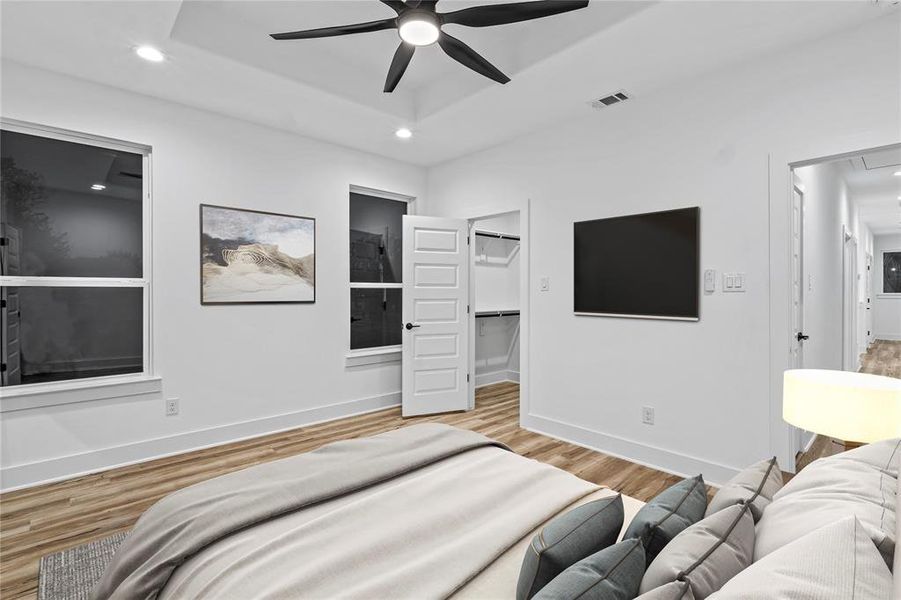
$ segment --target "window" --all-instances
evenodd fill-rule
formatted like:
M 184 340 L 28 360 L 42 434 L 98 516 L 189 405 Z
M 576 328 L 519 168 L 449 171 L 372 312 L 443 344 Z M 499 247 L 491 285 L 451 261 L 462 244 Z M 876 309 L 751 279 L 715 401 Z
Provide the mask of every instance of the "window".
M 901 249 L 894 251 L 887 251 L 883 253 L 883 293 L 901 293 Z
M 25 389 L 33 384 L 49 384 L 101 377 L 150 375 L 149 346 L 149 256 L 146 223 L 149 209 L 147 177 L 149 148 L 31 125 L 4 122 L 0 135 L 0 343 L 0 382 L 4 389 Z
M 401 345 L 402 273 L 402 216 L 407 214 L 408 202 L 351 191 L 350 196 L 350 292 L 351 320 L 350 345 L 351 350 L 375 349 Z

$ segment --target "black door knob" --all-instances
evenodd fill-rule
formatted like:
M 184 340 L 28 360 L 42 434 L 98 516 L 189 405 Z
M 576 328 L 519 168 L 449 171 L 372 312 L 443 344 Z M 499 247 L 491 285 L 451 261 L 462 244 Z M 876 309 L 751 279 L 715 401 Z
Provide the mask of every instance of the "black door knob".
M 798 342 L 804 341 L 809 339 L 810 336 L 802 334 L 804 333 L 802 332 L 798 332 L 796 337 Z
M 417 328 L 421 326 L 419 325 L 414 325 L 413 323 L 407 322 L 409 323 L 406 323 L 405 328 L 408 330 L 412 330 L 413 328 Z

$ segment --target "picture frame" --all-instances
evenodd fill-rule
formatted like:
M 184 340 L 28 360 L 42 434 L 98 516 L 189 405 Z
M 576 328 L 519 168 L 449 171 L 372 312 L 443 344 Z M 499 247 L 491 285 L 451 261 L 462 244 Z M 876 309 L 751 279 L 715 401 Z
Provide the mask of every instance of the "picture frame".
M 200 230 L 200 305 L 269 304 L 308 304 L 316 302 L 316 218 L 210 204 L 199 204 Z

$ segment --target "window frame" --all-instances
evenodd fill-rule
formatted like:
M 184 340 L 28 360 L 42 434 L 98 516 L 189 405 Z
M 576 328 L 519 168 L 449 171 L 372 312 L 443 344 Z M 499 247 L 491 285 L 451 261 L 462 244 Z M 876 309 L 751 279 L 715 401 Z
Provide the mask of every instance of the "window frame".
M 901 247 L 898 248 L 887 248 L 880 251 L 881 255 L 879 264 L 880 266 L 879 281 L 881 289 L 876 293 L 877 297 L 892 298 L 901 298 L 901 291 L 897 292 L 885 292 L 885 262 L 886 254 L 890 254 L 901 253 Z
M 152 147 L 147 145 L 13 119 L 0 118 L 0 130 L 64 141 L 142 155 L 142 278 L 8 276 L 0 275 L 0 287 L 95 287 L 116 288 L 139 287 L 143 289 L 143 367 L 140 373 L 101 376 L 0 387 L 0 413 L 53 405 L 147 394 L 161 391 L 161 377 L 155 376 L 152 336 Z
M 416 215 L 416 197 L 372 188 L 350 184 L 347 198 L 348 214 L 347 226 L 348 238 L 347 252 L 348 260 L 347 276 L 348 280 L 348 288 L 346 297 L 349 304 L 351 289 L 403 289 L 403 282 L 393 283 L 369 282 L 354 282 L 350 280 L 350 246 L 349 242 L 350 226 L 350 194 L 356 194 L 407 203 L 406 215 Z M 401 358 L 402 345 L 379 346 L 360 349 L 351 349 L 350 312 L 350 305 L 348 304 L 347 316 L 346 347 L 346 366 L 360 366 L 370 364 L 393 362 L 399 362 Z

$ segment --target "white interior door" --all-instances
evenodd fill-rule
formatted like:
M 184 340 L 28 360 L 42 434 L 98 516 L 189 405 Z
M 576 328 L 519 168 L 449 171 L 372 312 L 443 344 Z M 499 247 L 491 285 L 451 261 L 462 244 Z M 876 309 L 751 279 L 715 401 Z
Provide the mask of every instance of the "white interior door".
M 469 277 L 468 224 L 466 220 L 407 215 L 403 217 L 403 260 L 402 415 L 407 416 L 466 410 L 470 407 L 467 396 L 469 355 L 468 322 Z
M 803 368 L 803 341 L 805 337 L 803 330 L 803 317 L 804 313 L 803 300 L 804 283 L 803 260 L 803 215 L 804 204 L 803 193 L 795 186 L 792 191 L 791 222 L 791 337 L 790 343 L 791 369 Z M 804 440 L 802 430 L 790 426 L 793 433 L 792 440 L 792 458 L 804 447 Z

